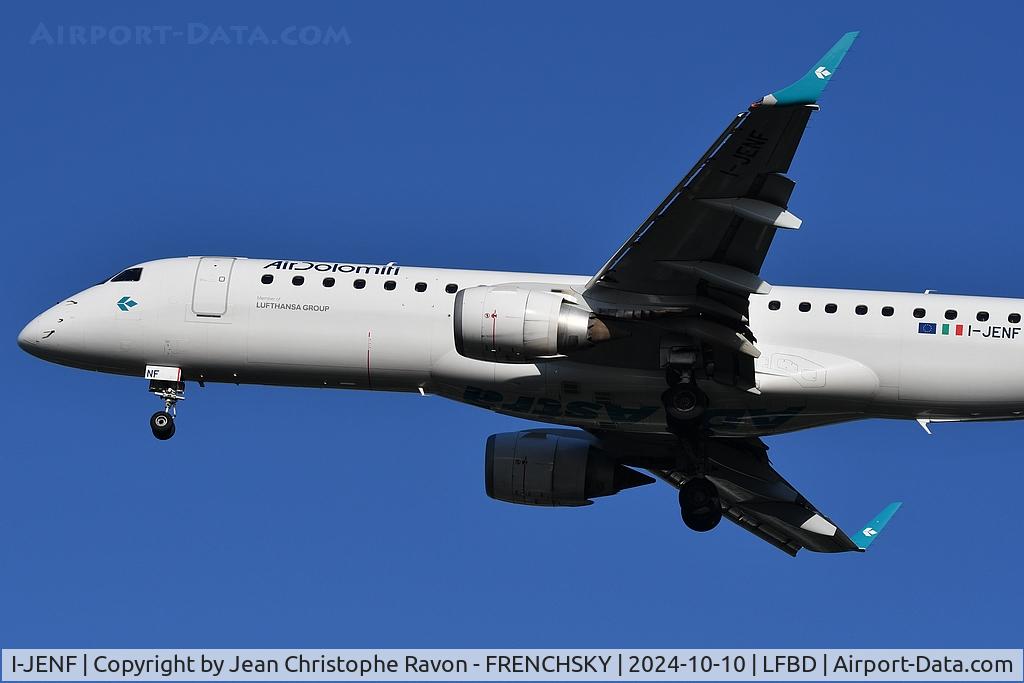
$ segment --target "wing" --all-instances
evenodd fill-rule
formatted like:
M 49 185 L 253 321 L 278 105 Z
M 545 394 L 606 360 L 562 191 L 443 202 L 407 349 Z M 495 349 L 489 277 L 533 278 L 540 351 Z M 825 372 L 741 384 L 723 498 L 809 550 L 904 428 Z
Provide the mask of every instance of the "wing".
M 665 319 L 678 330 L 748 359 L 745 380 L 726 383 L 753 386 L 753 358 L 759 355 L 747 326 L 748 298 L 751 293 L 767 293 L 771 287 L 759 277 L 760 269 L 777 229 L 798 229 L 801 220 L 787 210 L 794 182 L 785 176 L 817 100 L 857 36 L 857 32 L 845 34 L 804 77 L 792 85 L 764 97 L 736 116 L 694 167 L 589 282 L 583 296 L 595 312 L 606 317 L 630 320 Z M 694 319 L 702 319 L 695 330 Z
M 744 529 L 793 556 L 802 548 L 817 552 L 833 553 L 865 550 L 896 512 L 901 503 L 892 503 L 851 538 L 830 519 L 816 508 L 773 468 L 767 456 L 767 447 L 758 439 L 711 439 L 705 445 L 709 468 L 706 476 L 716 485 L 721 499 L 723 515 Z M 681 471 L 652 469 L 651 473 L 678 488 L 689 479 Z
M 866 550 L 893 516 L 901 504 L 891 503 L 851 537 L 812 504 L 791 484 L 774 469 L 767 453 L 768 447 L 758 438 L 704 438 L 693 441 L 690 446 L 700 452 L 706 477 L 715 485 L 720 498 L 723 516 L 762 539 L 791 555 L 804 548 L 816 552 L 834 553 Z M 587 430 L 605 453 L 614 454 L 618 462 L 629 467 L 644 469 L 678 489 L 695 475 L 674 465 L 685 450 L 677 437 L 665 434 L 647 434 L 600 430 Z

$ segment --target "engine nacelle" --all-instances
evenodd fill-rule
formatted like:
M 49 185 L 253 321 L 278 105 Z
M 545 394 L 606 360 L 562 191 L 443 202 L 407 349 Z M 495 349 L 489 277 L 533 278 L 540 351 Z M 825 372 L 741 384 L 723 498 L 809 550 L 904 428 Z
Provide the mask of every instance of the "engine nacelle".
M 612 495 L 624 489 L 651 483 L 654 479 L 616 462 L 600 449 L 596 439 L 580 431 L 578 438 L 573 432 L 553 433 L 541 429 L 498 434 L 488 437 L 485 459 L 485 483 L 487 495 L 495 499 L 518 504 L 545 506 L 585 506 L 593 502 L 590 498 Z
M 508 363 L 523 363 L 566 354 L 608 339 L 610 334 L 606 325 L 590 312 L 567 300 L 565 296 L 556 292 L 513 285 L 474 287 L 459 291 L 455 299 L 454 325 L 455 347 L 461 355 L 474 359 Z

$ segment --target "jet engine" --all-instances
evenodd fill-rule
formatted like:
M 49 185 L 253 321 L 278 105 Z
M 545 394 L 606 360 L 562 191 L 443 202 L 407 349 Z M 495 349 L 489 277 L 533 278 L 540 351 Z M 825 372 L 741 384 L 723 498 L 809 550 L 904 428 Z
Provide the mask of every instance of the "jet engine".
M 586 433 L 567 430 L 530 430 L 492 435 L 487 440 L 485 460 L 485 483 L 487 495 L 495 499 L 518 504 L 545 506 L 584 506 L 592 503 L 591 498 L 611 495 L 625 489 L 652 483 L 653 478 L 618 463 L 599 448 L 598 441 Z
M 515 285 L 473 287 L 459 291 L 455 299 L 454 320 L 455 345 L 460 354 L 473 359 L 507 363 L 525 363 L 566 354 L 608 339 L 611 335 L 606 325 L 592 313 L 570 301 L 561 293 Z

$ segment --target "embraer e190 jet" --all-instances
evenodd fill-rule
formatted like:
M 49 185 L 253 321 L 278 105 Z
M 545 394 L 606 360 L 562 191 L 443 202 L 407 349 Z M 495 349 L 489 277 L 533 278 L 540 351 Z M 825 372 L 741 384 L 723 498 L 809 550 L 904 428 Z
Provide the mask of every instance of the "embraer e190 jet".
M 219 382 L 427 393 L 560 427 L 491 435 L 485 447 L 486 492 L 498 500 L 530 505 L 576 506 L 660 479 L 677 488 L 682 519 L 692 530 L 709 531 L 724 517 L 787 553 L 865 550 L 899 506 L 891 503 L 867 526 L 849 537 L 773 469 L 762 436 L 871 417 L 929 422 L 1018 419 L 1024 415 L 1024 364 L 1019 362 L 1024 300 L 772 286 L 758 276 L 776 231 L 800 228 L 801 220 L 788 209 L 795 182 L 785 175 L 817 101 L 857 36 L 848 32 L 796 83 L 765 96 L 734 117 L 697 163 L 608 261 L 592 276 L 454 270 L 316 261 L 222 257 L 173 258 L 141 263 L 72 296 L 33 319 L 17 338 L 29 354 L 63 365 L 145 378 L 165 407 L 150 418 L 154 436 L 167 440 L 175 431 L 175 409 L 189 383 Z M 984 356 L 988 362 L 965 364 L 964 355 Z

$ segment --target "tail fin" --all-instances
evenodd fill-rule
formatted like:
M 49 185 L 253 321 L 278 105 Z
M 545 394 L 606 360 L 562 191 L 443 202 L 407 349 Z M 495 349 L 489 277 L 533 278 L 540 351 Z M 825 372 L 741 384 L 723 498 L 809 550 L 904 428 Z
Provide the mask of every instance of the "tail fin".
M 901 502 L 892 502 L 872 519 L 870 523 L 856 534 L 854 536 L 853 540 L 862 551 L 866 550 L 880 533 L 895 514 L 902 504 Z

